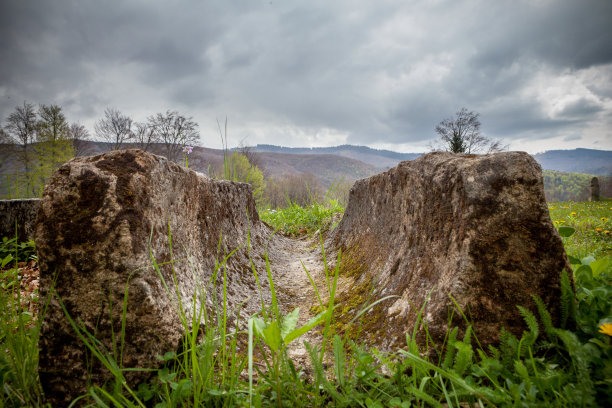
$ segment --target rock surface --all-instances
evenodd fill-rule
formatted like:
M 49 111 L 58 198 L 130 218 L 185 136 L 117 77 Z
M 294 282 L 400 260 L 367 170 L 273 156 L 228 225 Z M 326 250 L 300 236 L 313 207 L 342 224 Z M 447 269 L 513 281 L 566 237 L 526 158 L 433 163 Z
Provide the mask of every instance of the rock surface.
M 399 165 L 386 172 L 357 182 L 351 190 L 345 215 L 327 243 L 328 250 L 342 250 L 341 276 L 352 279 L 338 294 L 339 309 L 345 312 L 340 321 L 350 319 L 366 299 L 372 301 L 391 295 L 398 296 L 382 302 L 363 316 L 362 338 L 386 350 L 406 345 L 406 332 L 412 334 L 419 310 L 424 305 L 423 320 L 427 323 L 433 346 L 440 346 L 447 331 L 450 313 L 454 310 L 453 324 L 462 325 L 463 321 L 450 296 L 472 322 L 480 344 L 496 343 L 502 326 L 519 335 L 525 326 L 515 305 L 534 306 L 532 295 L 540 296 L 556 318 L 559 304 L 561 270 L 570 268 L 561 239 L 551 221 L 545 200 L 540 166 L 527 153 L 513 152 L 484 155 L 472 155 L 435 152 Z M 424 346 L 426 333 L 420 330 L 416 340 Z
M 27 241 L 33 238 L 34 224 L 40 200 L 38 199 L 15 199 L 13 200 L 0 200 L 0 238 L 5 237 L 13 238 L 16 233 L 19 242 Z
M 177 310 L 177 292 L 190 317 L 194 295 L 197 311 L 204 303 L 209 314 L 222 300 L 223 269 L 216 276 L 216 302 L 213 301 L 213 290 L 202 290 L 212 279 L 216 263 L 223 261 L 225 255 L 235 251 L 227 263 L 227 309 L 232 315 L 241 304 L 241 320 L 261 309 L 261 300 L 256 281 L 250 269 L 248 239 L 251 258 L 260 272 L 266 270 L 263 261 L 268 229 L 259 221 L 250 185 L 214 180 L 179 166 L 161 157 L 134 150 L 123 150 L 96 156 L 74 159 L 61 167 L 52 177 L 43 194 L 36 224 L 35 236 L 41 271 L 41 303 L 54 285 L 57 297 L 52 296 L 41 328 L 39 372 L 44 391 L 54 406 L 67 406 L 69 401 L 84 393 L 90 370 L 92 383 L 100 385 L 109 378 L 109 372 L 95 359 L 86 356 L 86 349 L 65 317 L 58 297 L 73 320 L 82 322 L 90 333 L 95 334 L 109 351 L 120 350 L 121 316 L 126 284 L 128 289 L 125 341 L 121 364 L 125 367 L 150 367 L 157 362 L 156 355 L 178 350 L 183 331 Z M 269 303 L 268 281 L 265 272 L 259 275 L 265 303 Z M 127 379 L 133 383 L 146 377 L 147 373 L 128 373 Z M 153 266 L 151 256 L 157 261 L 168 291 Z M 169 230 L 172 238 L 172 253 L 169 244 Z M 170 260 L 176 260 L 173 271 Z

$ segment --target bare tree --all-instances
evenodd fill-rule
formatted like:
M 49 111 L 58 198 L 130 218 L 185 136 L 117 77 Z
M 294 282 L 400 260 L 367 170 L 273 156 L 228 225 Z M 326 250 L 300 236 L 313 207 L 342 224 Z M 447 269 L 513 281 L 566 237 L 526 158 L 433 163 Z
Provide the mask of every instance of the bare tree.
M 147 151 L 151 148 L 154 143 L 158 143 L 159 141 L 158 135 L 154 126 L 153 126 L 148 123 L 140 122 L 136 122 L 134 128 L 134 137 L 136 146 L 143 151 Z
M 20 147 L 17 157 L 23 166 L 26 174 L 30 173 L 34 157 L 30 149 L 30 145 L 35 141 L 37 129 L 37 117 L 34 109 L 34 105 L 24 102 L 22 106 L 17 106 L 14 112 L 8 116 L 4 129 L 11 142 Z
M 119 110 L 112 108 L 107 108 L 105 111 L 105 116 L 97 122 L 94 127 L 97 136 L 102 139 L 112 144 L 112 150 L 119 150 L 124 142 L 131 140 L 134 136 L 132 130 L 132 118 L 122 114 Z
M 483 135 L 480 130 L 481 124 L 478 113 L 463 108 L 456 113 L 456 118 L 448 118 L 442 121 L 436 126 L 435 130 L 440 136 L 439 142 L 441 143 L 444 150 L 456 153 L 475 153 L 485 151 L 488 153 L 508 149 L 498 140 L 493 140 Z
M 324 193 L 323 189 L 318 178 L 310 173 L 302 173 L 298 175 L 288 175 L 277 178 L 270 178 L 266 184 L 264 196 L 271 208 L 282 208 L 293 203 L 303 206 L 309 205 L 320 200 Z
M 8 133 L 0 126 L 0 144 L 10 144 L 12 140 Z
M 85 126 L 78 123 L 72 123 L 69 128 L 69 137 L 72 141 L 75 156 L 84 156 L 88 151 L 88 141 L 90 140 L 90 136 L 89 132 L 85 127 Z
M 148 124 L 155 129 L 156 136 L 163 145 L 165 155 L 168 159 L 176 162 L 180 158 L 181 152 L 184 146 L 196 144 L 199 139 L 198 124 L 193 121 L 191 117 L 188 118 L 181 115 L 176 111 L 168 111 L 165 113 L 158 113 L 148 119 Z

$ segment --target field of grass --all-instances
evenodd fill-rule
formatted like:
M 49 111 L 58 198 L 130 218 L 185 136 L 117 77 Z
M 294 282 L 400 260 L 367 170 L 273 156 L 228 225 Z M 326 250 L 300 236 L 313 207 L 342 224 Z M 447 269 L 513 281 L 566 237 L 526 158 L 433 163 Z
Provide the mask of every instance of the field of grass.
M 318 231 L 325 231 L 334 228 L 341 218 L 344 208 L 335 200 L 329 200 L 324 203 L 320 203 L 316 202 L 308 206 L 303 207 L 293 203 L 283 209 L 265 209 L 259 213 L 261 220 L 268 224 L 276 230 L 285 235 L 296 237 L 304 235 L 311 235 Z
M 549 204 L 550 215 L 555 227 L 568 226 L 575 229 L 575 233 L 569 238 L 565 239 L 564 243 L 568 254 L 581 258 L 588 256 L 593 256 L 597 258 L 612 255 L 612 200 L 607 201 L 587 202 L 561 202 Z
M 335 333 L 332 309 L 325 310 L 302 328 L 297 327 L 297 312 L 282 317 L 274 306 L 267 307 L 250 320 L 246 332 L 231 331 L 222 313 L 219 320 L 201 316 L 206 323 L 204 333 L 187 332 L 182 353 L 169 352 L 159 358 L 163 365 L 148 383 L 131 388 L 123 379 L 124 368 L 118 365 L 111 351 L 102 350 L 77 322 L 73 322 L 75 331 L 80 333 L 91 353 L 111 369 L 115 379 L 103 387 L 92 387 L 79 403 L 102 407 L 230 407 L 234 406 L 277 407 L 309 407 L 322 406 L 345 407 L 569 407 L 612 406 L 612 264 L 610 260 L 610 220 L 612 201 L 594 203 L 557 203 L 548 205 L 555 225 L 572 227 L 576 232 L 563 240 L 574 264 L 575 293 L 567 274 L 563 281 L 563 320 L 558 328 L 552 326 L 550 316 L 542 305 L 535 312 L 519 308 L 528 328 L 519 339 L 504 331 L 498 348 L 481 349 L 472 330 L 459 337 L 457 329 L 450 330 L 444 354 L 438 357 L 423 358 L 411 332 L 407 334 L 405 347 L 391 354 L 363 347 L 353 339 Z M 37 295 L 31 291 L 33 281 L 23 278 L 33 254 L 31 245 L 17 245 L 14 240 L 5 240 L 0 246 L 0 388 L 0 407 L 41 406 L 43 397 L 36 369 L 38 354 L 37 343 L 41 312 L 30 308 Z M 331 226 L 340 207 L 323 204 L 306 208 L 290 207 L 286 210 L 261 212 L 262 220 L 290 235 L 311 234 L 317 230 Z M 324 347 L 308 346 L 311 368 L 297 366 L 287 357 L 286 345 L 314 327 L 322 328 Z M 248 349 L 240 353 L 236 345 L 239 337 L 248 339 Z M 332 306 L 334 285 L 320 289 L 329 293 Z M 334 282 L 334 272 L 330 271 L 330 282 Z

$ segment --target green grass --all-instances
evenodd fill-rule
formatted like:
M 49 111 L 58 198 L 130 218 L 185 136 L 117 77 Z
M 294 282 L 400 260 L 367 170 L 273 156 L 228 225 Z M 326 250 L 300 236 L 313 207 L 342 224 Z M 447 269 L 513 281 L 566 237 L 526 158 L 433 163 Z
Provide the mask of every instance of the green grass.
M 266 209 L 260 212 L 260 218 L 265 222 L 283 234 L 294 237 L 304 235 L 311 235 L 318 231 L 326 231 L 336 226 L 344 212 L 344 208 L 335 200 L 328 200 L 324 203 L 314 203 L 308 206 L 303 207 L 293 203 L 283 209 Z
M 552 219 L 562 221 L 576 228 L 576 233 L 563 240 L 576 263 L 574 274 L 576 293 L 566 275 L 563 282 L 563 320 L 556 328 L 540 300 L 537 313 L 518 307 L 528 327 L 520 338 L 503 331 L 499 347 L 483 349 L 478 346 L 477 334 L 470 329 L 460 336 L 457 329 L 449 330 L 444 353 L 439 357 L 423 358 L 414 333 L 407 333 L 405 347 L 390 354 L 367 348 L 334 332 L 333 307 L 338 270 L 325 270 L 328 278 L 324 287 L 314 287 L 320 298 L 329 296 L 329 302 L 321 307 L 322 313 L 302 327 L 297 327 L 298 309 L 286 315 L 277 307 L 274 289 L 271 304 L 262 306 L 261 311 L 247 322 L 245 331 L 238 331 L 226 321 L 227 298 L 214 299 L 215 309 L 188 316 L 184 310 L 194 299 L 182 299 L 176 311 L 185 327 L 204 328 L 186 332 L 182 351 L 172 350 L 158 357 L 161 365 L 149 382 L 131 387 L 124 382 L 120 350 L 104 351 L 80 323 L 72 321 L 73 327 L 89 349 L 114 375 L 116 379 L 101 387 L 92 387 L 81 401 L 91 406 L 166 407 L 214 406 L 297 407 L 329 406 L 340 407 L 490 407 L 612 406 L 612 337 L 599 331 L 612 321 L 612 273 L 608 261 L 610 238 L 595 229 L 605 227 L 612 203 L 558 203 L 550 205 Z M 19 281 L 14 259 L 23 259 L 30 256 L 18 254 L 23 248 L 8 239 L 0 247 L 9 259 L 1 273 L 0 307 L 3 312 L 0 316 L 0 407 L 41 406 L 42 392 L 36 370 L 39 321 L 28 315 L 18 294 Z M 263 219 L 291 235 L 292 226 L 312 232 L 325 226 L 335 209 L 316 207 L 298 209 L 293 206 L 273 216 L 261 215 Z M 287 345 L 315 327 L 322 327 L 324 346 L 307 345 L 311 368 L 296 366 L 287 355 Z M 229 254 L 217 262 L 213 278 L 208 282 L 200 282 L 199 296 L 205 297 L 212 285 L 223 285 L 223 293 L 227 292 L 225 268 Z M 159 272 L 159 266 L 152 256 L 151 266 Z M 262 273 L 272 275 L 269 267 Z
M 577 231 L 570 237 L 564 239 L 564 244 L 567 252 L 571 255 L 581 258 L 591 255 L 597 258 L 612 255 L 612 200 L 607 201 L 587 202 L 566 202 L 550 203 L 549 207 L 551 218 L 555 226 L 570 226 Z

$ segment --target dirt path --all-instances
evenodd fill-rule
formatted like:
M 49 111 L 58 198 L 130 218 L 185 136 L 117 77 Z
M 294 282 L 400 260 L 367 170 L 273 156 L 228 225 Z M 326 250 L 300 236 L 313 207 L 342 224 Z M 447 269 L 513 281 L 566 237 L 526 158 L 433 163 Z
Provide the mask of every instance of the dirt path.
M 293 311 L 296 307 L 300 308 L 298 327 L 302 326 L 312 318 L 315 314 L 311 312 L 312 307 L 319 304 L 316 293 L 304 269 L 306 269 L 317 286 L 324 301 L 327 293 L 324 264 L 319 239 L 294 239 L 281 237 L 280 242 L 282 249 L 275 262 L 271 266 L 275 285 L 279 293 L 279 304 L 287 313 Z M 289 355 L 297 366 L 308 366 L 309 358 L 304 342 L 312 344 L 320 343 L 321 337 L 315 328 L 290 344 L 289 349 Z

